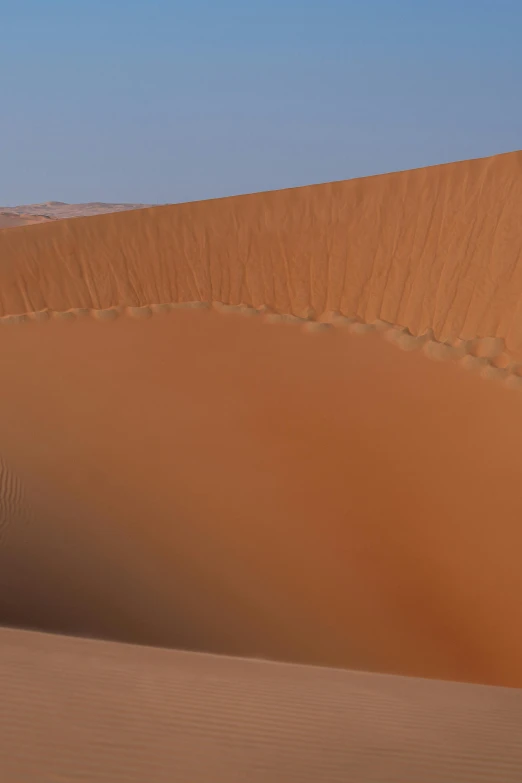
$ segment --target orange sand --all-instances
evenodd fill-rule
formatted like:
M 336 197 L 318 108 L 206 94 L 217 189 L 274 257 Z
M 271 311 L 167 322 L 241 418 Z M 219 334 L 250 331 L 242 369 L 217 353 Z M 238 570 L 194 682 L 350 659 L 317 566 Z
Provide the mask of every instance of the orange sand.
M 378 319 L 401 325 L 418 335 L 431 327 L 439 340 L 496 336 L 505 340 L 509 352 L 520 358 L 522 350 L 522 268 L 521 257 L 522 151 L 499 156 L 350 181 L 208 201 L 158 207 L 0 232 L 0 314 L 15 314 L 48 308 L 59 311 L 73 307 L 106 308 L 115 305 L 148 305 L 161 302 L 216 301 L 268 306 L 278 312 L 313 318 L 328 317 L 332 310 L 369 322 Z
M 0 521 L 0 623 L 166 647 L 522 688 L 521 466 L 518 434 L 522 426 L 521 222 L 522 152 L 492 158 L 327 185 L 93 217 L 0 231 L 0 354 L 4 371 L 0 391 L 2 450 Z
M 0 332 L 3 378 L 0 393 L 4 456 L 36 498 L 35 531 L 19 524 L 25 550 L 13 529 L 10 539 L 19 556 L 3 547 L 0 568 L 5 578 L 12 568 L 16 587 L 5 589 L 10 602 L 19 595 L 20 606 L 12 609 L 8 622 L 185 648 L 506 685 L 522 686 L 522 571 L 519 567 L 522 503 L 518 457 L 522 410 L 522 394 L 463 370 L 456 362 L 432 362 L 420 352 L 400 351 L 377 334 L 360 337 L 339 329 L 310 336 L 292 324 L 265 324 L 261 318 L 186 309 L 142 321 L 128 317 L 100 323 L 93 318 L 7 325 Z M 21 557 L 32 562 L 27 577 L 17 564 Z

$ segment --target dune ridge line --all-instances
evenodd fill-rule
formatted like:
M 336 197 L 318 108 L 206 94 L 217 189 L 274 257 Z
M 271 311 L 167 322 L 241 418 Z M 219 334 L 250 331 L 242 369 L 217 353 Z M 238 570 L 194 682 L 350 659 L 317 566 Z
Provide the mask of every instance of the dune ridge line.
M 90 317 L 100 321 L 110 321 L 122 316 L 143 319 L 147 319 L 155 315 L 164 315 L 183 308 L 196 309 L 213 309 L 224 314 L 254 315 L 262 316 L 267 323 L 287 323 L 299 325 L 308 333 L 321 332 L 331 327 L 346 329 L 352 334 L 363 335 L 376 331 L 402 350 L 422 350 L 425 355 L 436 361 L 458 361 L 464 369 L 478 371 L 483 379 L 504 381 L 509 388 L 522 388 L 522 363 L 506 352 L 503 339 L 493 336 L 465 340 L 459 337 L 451 341 L 442 342 L 434 337 L 433 330 L 429 329 L 422 335 L 413 335 L 407 327 L 378 319 L 372 323 L 330 311 L 315 317 L 299 317 L 292 313 L 280 313 L 271 311 L 264 305 L 258 308 L 242 303 L 238 305 L 216 301 L 211 302 L 194 301 L 150 304 L 137 307 L 113 306 L 101 309 L 89 308 L 74 308 L 64 311 L 42 310 L 0 317 L 0 326 L 35 322 L 43 322 L 53 319 L 73 321 L 78 318 Z
M 414 337 L 432 329 L 437 342 L 490 337 L 503 339 L 509 355 L 522 360 L 522 170 L 522 151 L 486 158 L 360 179 L 183 204 L 169 205 L 10 229 L 0 232 L 0 316 L 50 310 L 64 313 L 74 307 L 103 310 L 116 304 L 139 308 L 154 302 L 224 302 L 234 306 L 246 302 L 278 314 L 287 313 L 314 321 L 317 313 L 336 312 L 370 323 L 380 320 L 406 327 Z

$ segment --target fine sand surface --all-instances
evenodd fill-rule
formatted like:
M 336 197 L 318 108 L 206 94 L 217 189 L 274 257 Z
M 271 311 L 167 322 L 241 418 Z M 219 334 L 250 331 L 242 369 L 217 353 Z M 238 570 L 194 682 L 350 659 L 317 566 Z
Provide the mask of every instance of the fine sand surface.
M 154 649 L 24 632 L 0 631 L 0 777 L 3 783 L 24 783 L 83 780 L 95 783 L 191 782 L 196 783 L 396 783 L 519 783 L 522 777 L 522 691 L 439 682 Z
M 401 351 L 378 333 L 360 336 L 342 328 L 309 334 L 293 323 L 267 323 L 265 318 L 186 308 L 143 319 L 126 315 L 103 322 L 91 315 L 1 326 L 0 339 L 3 373 L 0 398 L 3 457 L 27 497 L 5 533 L 0 558 L 4 623 L 196 650 L 522 687 L 522 613 L 520 432 L 522 428 L 522 392 L 465 370 L 461 361 L 434 362 L 419 351 Z
M 0 316 L 48 309 L 62 311 L 74 307 L 103 309 L 116 305 L 142 306 L 170 302 L 209 301 L 260 306 L 310 319 L 331 319 L 333 312 L 371 322 L 377 319 L 401 325 L 417 336 L 432 328 L 436 340 L 497 338 L 511 357 L 522 361 L 522 151 L 498 156 L 349 181 L 264 193 L 82 218 L 0 232 Z
M 319 186 L 65 220 L 0 231 L 0 432 L 0 625 L 224 655 L 522 688 L 522 463 L 519 434 L 522 429 L 522 152 L 492 158 Z M 60 672 L 53 687 L 68 688 L 64 665 L 86 671 L 79 659 L 39 646 L 46 637 L 12 630 L 35 663 Z M 48 644 L 93 650 L 86 676 L 96 678 L 97 650 L 113 650 L 125 672 L 126 648 L 54 637 Z M 488 778 L 487 757 L 478 755 L 480 770 L 468 772 L 455 755 L 451 778 L 510 780 L 503 770 Z M 387 774 L 401 740 L 394 734 L 371 781 L 409 779 Z M 433 694 L 456 693 L 451 686 L 380 678 Z M 135 653 L 189 662 L 214 659 L 158 650 Z M 144 674 L 139 687 L 149 710 L 164 688 L 145 694 L 151 680 Z M 355 682 L 360 675 L 325 670 L 310 675 Z M 448 727 L 455 712 L 452 698 L 436 705 Z M 402 709 L 414 726 L 420 713 L 412 704 Z M 469 719 L 469 731 L 482 730 L 482 716 Z M 476 752 L 456 735 L 466 760 Z M 498 743 L 497 757 L 508 759 L 512 749 Z M 508 692 L 467 688 L 466 694 Z M 292 780 L 290 765 L 280 780 Z

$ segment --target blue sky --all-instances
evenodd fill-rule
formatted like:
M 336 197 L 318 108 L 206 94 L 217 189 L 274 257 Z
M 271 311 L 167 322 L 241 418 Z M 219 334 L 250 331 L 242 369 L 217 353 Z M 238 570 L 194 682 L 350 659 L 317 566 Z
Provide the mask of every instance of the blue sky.
M 522 0 L 358 0 L 140 0 L 0 0 L 0 205 L 56 200 L 72 202 L 90 201 L 179 202 L 342 179 L 522 149 Z

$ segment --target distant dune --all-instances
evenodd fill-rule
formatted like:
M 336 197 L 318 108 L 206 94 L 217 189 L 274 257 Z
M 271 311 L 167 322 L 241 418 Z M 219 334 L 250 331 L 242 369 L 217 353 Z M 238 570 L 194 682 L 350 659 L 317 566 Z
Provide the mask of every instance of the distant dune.
M 522 424 L 522 151 L 500 156 L 357 180 L 17 227 L 0 232 L 0 346 L 3 374 L 0 390 L 0 624 L 147 645 L 426 678 L 522 688 L 522 491 L 519 434 Z M 355 779 L 344 761 L 330 779 Z M 508 771 L 522 778 L 522 765 L 517 755 Z M 498 744 L 498 780 L 509 780 L 499 764 L 504 757 Z M 163 691 L 144 673 L 143 687 Z M 403 707 L 412 726 L 416 707 Z M 278 780 L 265 769 L 258 781 Z M 430 709 L 437 705 L 436 690 L 430 690 Z M 463 738 L 462 754 L 475 753 Z
M 41 215 L 34 215 L 22 212 L 17 213 L 6 211 L 2 211 L 0 207 L 0 229 L 4 228 L 8 228 L 26 225 L 32 225 L 38 223 L 45 222 L 51 219 L 49 217 Z
M 93 202 L 81 204 L 70 204 L 63 202 L 50 201 L 38 204 L 25 205 L 12 207 L 0 207 L 0 228 L 7 228 L 22 225 L 27 225 L 37 222 L 70 218 L 133 210 L 150 206 L 143 204 L 120 204 L 97 202 Z

